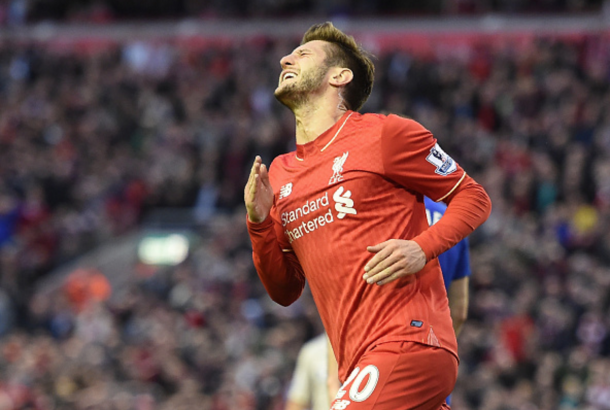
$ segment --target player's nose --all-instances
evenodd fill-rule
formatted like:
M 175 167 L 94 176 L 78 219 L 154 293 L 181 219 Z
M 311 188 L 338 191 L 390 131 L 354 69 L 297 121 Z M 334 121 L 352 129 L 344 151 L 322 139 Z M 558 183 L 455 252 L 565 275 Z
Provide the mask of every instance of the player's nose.
M 280 61 L 281 68 L 284 69 L 293 65 L 294 65 L 294 58 L 292 54 L 290 54 L 285 56 L 284 55 Z

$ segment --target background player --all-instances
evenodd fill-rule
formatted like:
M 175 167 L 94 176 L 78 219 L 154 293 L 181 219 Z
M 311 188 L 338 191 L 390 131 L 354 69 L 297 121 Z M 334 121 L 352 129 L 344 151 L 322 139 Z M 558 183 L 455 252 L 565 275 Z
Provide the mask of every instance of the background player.
M 285 410 L 303 410 L 307 409 L 316 410 L 328 410 L 331 401 L 329 397 L 334 397 L 334 393 L 338 390 L 338 386 L 334 391 L 332 396 L 329 395 L 329 387 L 328 361 L 327 357 L 328 353 L 326 333 L 322 333 L 304 344 L 300 350 L 288 393 Z
M 337 373 L 337 362 L 327 344 L 326 334 L 321 334 L 304 344 L 300 351 L 287 397 L 286 410 L 302 410 L 310 408 L 314 410 L 327 410 L 330 402 L 334 397 L 340 386 Z M 464 239 L 438 257 L 440 263 L 447 292 L 453 325 L 456 335 L 461 331 L 462 326 L 467 318 L 469 295 L 468 291 L 469 279 L 471 273 L 468 237 Z M 446 210 L 446 205 L 441 202 L 435 202 L 425 197 L 426 216 L 430 226 L 438 222 Z M 448 397 L 447 403 L 451 404 Z

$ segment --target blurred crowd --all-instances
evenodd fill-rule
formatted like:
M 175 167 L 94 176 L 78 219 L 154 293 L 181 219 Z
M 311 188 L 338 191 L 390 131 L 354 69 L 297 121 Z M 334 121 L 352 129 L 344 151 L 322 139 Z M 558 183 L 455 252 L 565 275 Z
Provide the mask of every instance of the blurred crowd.
M 252 267 L 241 195 L 253 155 L 260 154 L 265 162 L 294 146 L 292 114 L 273 100 L 280 58 L 297 44 L 291 39 L 258 38 L 225 47 L 181 48 L 162 43 L 131 42 L 94 51 L 59 51 L 34 45 L 0 44 L 0 409 L 131 409 L 280 410 L 300 344 L 322 331 L 309 295 L 287 309 L 270 302 Z M 376 85 L 364 111 L 388 111 L 410 115 L 432 131 L 441 144 L 490 193 L 494 208 L 490 220 L 471 236 L 473 273 L 470 317 L 460 337 L 461 369 L 452 405 L 459 410 L 610 410 L 610 110 L 610 49 L 604 37 L 590 36 L 570 43 L 541 38 L 520 51 L 479 47 L 456 58 L 441 54 L 425 59 L 396 50 L 378 55 Z M 162 207 L 194 208 L 201 243 L 193 249 L 187 261 L 173 268 L 136 264 L 122 273 L 128 285 L 110 290 L 98 272 L 80 271 L 59 288 L 45 292 L 34 287 L 38 279 L 97 245 L 139 227 L 148 211 Z
M 11 26 L 43 21 L 62 21 L 101 24 L 117 20 L 165 19 L 202 18 L 206 19 L 223 18 L 291 18 L 306 15 L 333 17 L 405 16 L 410 15 L 439 16 L 480 15 L 491 13 L 524 14 L 557 13 L 587 13 L 598 12 L 603 9 L 604 0 L 430 0 L 426 1 L 378 0 L 239 0 L 226 1 L 216 0 L 209 1 L 187 0 L 158 0 L 145 2 L 134 0 L 0 0 L 0 25 L 5 24 Z

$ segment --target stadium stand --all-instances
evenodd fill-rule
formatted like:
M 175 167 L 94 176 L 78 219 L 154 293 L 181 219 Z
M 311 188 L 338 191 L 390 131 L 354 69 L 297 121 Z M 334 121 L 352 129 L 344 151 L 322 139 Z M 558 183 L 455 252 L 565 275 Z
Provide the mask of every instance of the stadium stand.
M 266 161 L 291 147 L 293 127 L 288 113 L 272 99 L 280 57 L 295 45 L 296 38 L 261 35 L 230 41 L 119 39 L 62 42 L 61 32 L 50 41 L 11 37 L 4 31 L 0 54 L 0 409 L 274 409 L 280 406 L 301 343 L 322 330 L 309 294 L 290 308 L 279 308 L 267 298 L 252 267 L 241 196 L 248 168 L 255 152 Z M 470 317 L 460 337 L 461 369 L 452 404 L 456 409 L 517 410 L 610 409 L 610 121 L 610 52 L 607 30 L 591 32 L 581 27 L 581 31 L 557 34 L 440 33 L 438 41 L 414 45 L 422 36 L 387 33 L 361 39 L 376 46 L 378 78 L 366 110 L 408 113 L 429 128 L 462 166 L 487 188 L 495 208 L 489 221 L 471 237 L 473 288 Z M 450 36 L 460 47 L 443 45 Z

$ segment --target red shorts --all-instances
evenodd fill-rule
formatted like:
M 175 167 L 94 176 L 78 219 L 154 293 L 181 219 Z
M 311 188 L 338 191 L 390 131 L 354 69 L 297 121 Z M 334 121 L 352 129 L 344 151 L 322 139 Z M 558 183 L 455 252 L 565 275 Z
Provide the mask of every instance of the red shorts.
M 452 392 L 457 377 L 458 363 L 456 357 L 446 350 L 413 342 L 390 342 L 381 344 L 366 352 L 339 391 L 330 410 L 431 410 L 450 409 L 445 403 L 445 398 Z

